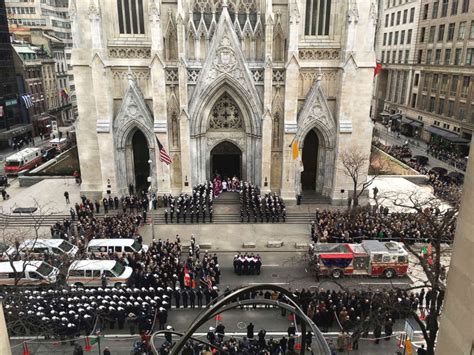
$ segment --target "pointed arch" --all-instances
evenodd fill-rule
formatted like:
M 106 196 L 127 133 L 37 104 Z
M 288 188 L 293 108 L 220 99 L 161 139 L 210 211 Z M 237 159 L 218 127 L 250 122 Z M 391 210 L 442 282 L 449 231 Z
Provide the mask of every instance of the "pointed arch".
M 276 62 L 283 62 L 284 60 L 285 44 L 285 39 L 279 15 L 277 15 L 277 20 L 276 24 L 274 28 L 273 45 L 273 60 Z
M 317 136 L 318 148 L 315 157 L 317 163 L 316 180 L 316 192 L 317 192 L 329 197 L 332 191 L 333 186 L 336 144 L 337 142 L 337 122 L 333 117 L 330 110 L 323 90 L 321 86 L 321 75 L 314 82 L 305 100 L 305 102 L 298 116 L 298 120 L 296 138 L 300 145 L 300 154 L 303 152 L 305 139 L 310 131 L 314 131 Z M 301 192 L 301 174 L 297 174 L 297 190 Z
M 167 113 L 168 121 L 170 124 L 170 138 L 171 136 L 170 144 L 171 149 L 179 149 L 180 145 L 180 140 L 179 117 L 179 103 L 174 90 L 172 89 L 170 96 L 167 103 Z
M 283 110 L 283 106 L 282 99 L 280 93 L 280 88 L 277 88 L 272 104 L 272 147 L 273 149 L 277 148 L 281 148 L 281 136 L 282 132 L 281 128 L 282 126 Z
M 121 107 L 113 123 L 113 132 L 115 151 L 117 187 L 120 193 L 126 193 L 129 184 L 134 184 L 135 176 L 134 177 L 132 142 L 133 136 L 136 131 L 140 130 L 146 138 L 146 142 L 149 150 L 149 156 L 152 162 L 151 169 L 152 183 L 156 184 L 156 174 L 153 174 L 156 165 L 155 154 L 156 139 L 153 130 L 154 119 L 149 109 L 146 104 L 142 94 L 131 74 L 129 74 L 129 86 L 123 98 Z
M 165 33 L 164 43 L 165 51 L 165 60 L 174 60 L 172 61 L 178 60 L 177 34 L 177 30 L 176 25 L 173 18 L 174 15 L 171 10 L 168 13 L 168 21 Z

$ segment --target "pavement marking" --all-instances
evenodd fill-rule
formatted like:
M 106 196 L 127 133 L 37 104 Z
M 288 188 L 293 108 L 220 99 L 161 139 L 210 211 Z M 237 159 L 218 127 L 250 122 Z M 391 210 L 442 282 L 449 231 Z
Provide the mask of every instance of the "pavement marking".
M 290 283 L 266 283 L 264 284 L 275 285 L 287 285 Z M 262 284 L 261 282 L 259 283 L 248 283 L 248 285 L 258 285 Z
M 137 334 L 132 335 L 128 334 L 105 334 L 103 337 L 112 339 L 115 338 L 138 338 L 141 337 Z M 12 340 L 26 340 L 30 339 L 39 340 L 45 340 L 44 336 L 34 337 L 36 336 L 14 336 L 9 338 Z M 266 335 L 269 336 L 286 336 L 289 334 L 285 331 L 275 332 L 267 332 Z M 228 336 L 245 336 L 248 334 L 245 332 L 226 332 L 225 335 Z M 341 333 L 337 332 L 322 332 L 323 336 L 337 336 Z M 198 333 L 200 332 L 192 334 L 195 336 L 200 337 L 207 336 L 207 333 Z M 413 334 L 422 334 L 422 330 L 415 330 Z M 394 331 L 394 334 L 399 334 L 404 333 L 404 331 Z M 368 335 L 373 335 L 373 332 L 369 332 Z M 297 335 L 301 335 L 301 333 L 297 331 Z M 161 336 L 158 333 L 157 336 Z
M 361 282 L 357 284 L 364 285 L 410 285 L 410 283 L 406 282 Z
M 281 265 L 277 264 L 266 264 L 262 265 L 262 267 L 278 267 Z

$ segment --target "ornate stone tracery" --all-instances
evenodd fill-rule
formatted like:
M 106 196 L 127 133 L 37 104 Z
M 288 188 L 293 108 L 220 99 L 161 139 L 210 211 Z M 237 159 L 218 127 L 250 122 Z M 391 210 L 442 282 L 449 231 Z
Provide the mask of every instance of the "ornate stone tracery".
M 211 111 L 209 119 L 209 129 L 242 129 L 243 127 L 242 115 L 237 105 L 226 92 L 216 103 Z

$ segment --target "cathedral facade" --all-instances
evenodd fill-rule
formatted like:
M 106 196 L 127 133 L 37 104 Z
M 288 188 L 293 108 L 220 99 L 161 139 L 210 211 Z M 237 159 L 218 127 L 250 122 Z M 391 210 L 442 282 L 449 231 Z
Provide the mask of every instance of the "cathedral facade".
M 84 194 L 98 196 L 109 190 L 117 194 L 127 193 L 130 184 L 142 189 L 149 186 L 160 194 L 189 192 L 193 185 L 212 179 L 215 174 L 238 178 L 260 185 L 262 192 L 276 192 L 293 201 L 298 194 L 324 196 L 332 200 L 346 198 L 353 185 L 345 174 L 339 158 L 343 151 L 357 150 L 370 155 L 372 126 L 369 116 L 375 63 L 374 40 L 377 17 L 376 0 L 82 0 L 70 0 L 73 40 L 72 60 L 79 117 L 76 128 Z M 164 147 L 174 162 L 169 165 L 160 162 L 159 145 Z M 298 157 L 294 156 L 293 148 L 298 149 Z

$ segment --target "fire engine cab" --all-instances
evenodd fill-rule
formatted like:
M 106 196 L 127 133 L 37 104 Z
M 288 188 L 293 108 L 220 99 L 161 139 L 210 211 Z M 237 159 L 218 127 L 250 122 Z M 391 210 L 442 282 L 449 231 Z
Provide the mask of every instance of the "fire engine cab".
M 41 164 L 43 160 L 40 148 L 26 148 L 21 151 L 13 154 L 7 157 L 6 160 L 4 170 L 6 175 L 17 175 L 19 172 L 33 168 Z
M 327 275 L 337 279 L 345 275 L 365 275 L 374 277 L 378 277 L 382 276 L 389 279 L 397 276 L 401 277 L 406 275 L 408 268 L 408 253 L 405 249 L 402 243 L 393 241 L 383 242 L 375 240 L 366 240 L 359 244 L 339 243 L 329 243 L 313 244 L 309 250 L 312 267 L 321 275 Z

